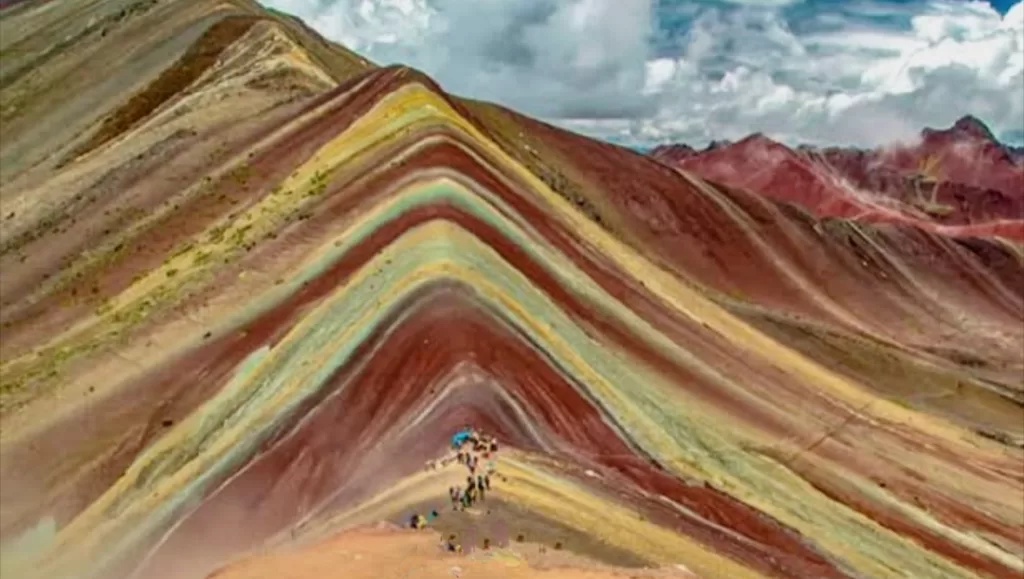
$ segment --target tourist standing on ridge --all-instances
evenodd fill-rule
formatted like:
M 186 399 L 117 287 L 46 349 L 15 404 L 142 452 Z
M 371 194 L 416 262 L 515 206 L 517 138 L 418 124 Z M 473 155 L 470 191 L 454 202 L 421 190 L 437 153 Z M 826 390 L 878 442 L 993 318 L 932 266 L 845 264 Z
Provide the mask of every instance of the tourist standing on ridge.
M 473 503 L 475 498 L 475 492 L 476 488 L 475 486 L 475 482 L 472 476 L 467 477 L 467 487 L 466 492 L 468 496 L 468 501 L 471 507 Z

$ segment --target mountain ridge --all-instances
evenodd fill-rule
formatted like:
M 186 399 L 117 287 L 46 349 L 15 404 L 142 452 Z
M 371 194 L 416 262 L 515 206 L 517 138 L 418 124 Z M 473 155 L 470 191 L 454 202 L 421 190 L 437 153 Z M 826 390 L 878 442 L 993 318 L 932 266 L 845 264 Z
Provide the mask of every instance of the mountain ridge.
M 378 67 L 251 3 L 162 2 L 103 36 L 110 50 L 154 54 L 120 91 L 97 89 L 84 74 L 67 82 L 77 89 L 52 109 L 39 106 L 8 113 L 26 126 L 47 126 L 88 101 L 98 112 L 78 126 L 4 143 L 0 156 L 19 173 L 4 184 L 0 245 L 3 349 L 0 353 L 0 510 L 3 571 L 27 577 L 203 577 L 232 560 L 316 528 L 329 534 L 378 518 L 403 521 L 416 501 L 444 501 L 444 482 L 423 483 L 423 462 L 442 454 L 452 429 L 468 422 L 499 435 L 510 453 L 501 466 L 513 481 L 488 495 L 569 527 L 568 548 L 582 535 L 613 544 L 656 567 L 682 563 L 698 577 L 884 575 L 901 565 L 918 574 L 1011 576 L 1024 566 L 1015 533 L 1019 424 L 1024 269 L 1015 246 L 994 238 L 950 236 L 904 223 L 868 225 L 847 219 L 816 219 L 800 208 L 674 170 L 643 154 L 581 137 L 493 104 L 450 96 L 430 77 L 404 66 Z M 260 20 L 223 47 L 205 69 L 115 136 L 61 165 L 63 156 L 179 60 L 218 20 L 255 13 Z M 24 8 L 0 26 L 61 30 Z M 39 78 L 81 62 L 74 54 L 54 53 Z M 106 1 L 88 5 L 117 14 L 125 4 Z M 54 3 L 47 20 L 78 8 Z M 179 47 L 172 53 L 149 50 L 154 41 Z M 412 486 L 425 495 L 385 492 Z M 0 91 L 25 90 L 24 78 Z M 603 525 L 587 513 L 611 513 Z
M 864 150 L 853 148 L 800 146 L 792 149 L 761 134 L 754 134 L 734 143 L 716 144 L 700 151 L 684 145 L 667 145 L 654 148 L 649 154 L 665 163 L 732 186 L 749 187 L 774 199 L 796 202 L 821 217 L 846 217 L 872 222 L 902 221 L 954 235 L 996 235 L 1024 243 L 1024 165 L 1012 149 L 999 143 L 981 121 L 967 115 L 945 130 L 922 129 L 920 143 Z M 794 177 L 801 183 L 796 189 L 818 191 L 810 196 L 792 191 L 783 184 Z M 753 173 L 760 174 L 760 180 L 750 180 Z

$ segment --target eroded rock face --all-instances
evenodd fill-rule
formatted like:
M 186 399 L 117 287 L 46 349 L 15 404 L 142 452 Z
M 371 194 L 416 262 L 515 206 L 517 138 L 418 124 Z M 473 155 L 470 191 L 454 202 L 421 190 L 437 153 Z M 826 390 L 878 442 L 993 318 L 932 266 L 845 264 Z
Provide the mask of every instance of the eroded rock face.
M 1019 153 L 997 142 L 982 122 L 967 116 L 945 130 L 923 129 L 919 142 L 866 151 L 860 149 L 799 147 L 794 151 L 759 134 L 732 145 L 713 147 L 699 152 L 683 145 L 671 145 L 655 148 L 651 154 L 659 160 L 733 187 L 745 187 L 779 200 L 800 204 L 819 216 L 853 218 L 869 222 L 905 222 L 954 235 L 981 236 L 999 235 L 1018 241 L 1024 240 L 1024 168 L 1019 161 Z
M 454 98 L 422 73 L 402 66 L 376 67 L 286 17 L 245 2 L 159 2 L 134 10 L 123 1 L 89 5 L 107 32 L 81 34 L 76 3 L 21 4 L 1 21 L 4 61 L 38 62 L 37 72 L 3 85 L 5 134 L 0 247 L 0 417 L 0 562 L 5 576 L 39 578 L 204 577 L 246 552 L 281 548 L 446 503 L 450 472 L 422 467 L 445 453 L 452 430 L 469 423 L 501 438 L 500 479 L 487 496 L 532 530 L 555 528 L 567 552 L 586 544 L 613 545 L 622 561 L 687 570 L 700 577 L 884 577 L 898 568 L 915 577 L 1010 577 L 1022 570 L 1020 449 L 1024 366 L 1024 273 L 1018 248 L 989 236 L 970 236 L 870 198 L 838 195 L 822 160 L 831 152 L 795 153 L 760 136 L 698 153 L 678 147 L 675 156 L 707 161 L 719 184 L 625 149 L 580 137 L 496 106 Z M 898 191 L 901 164 L 890 172 L 863 171 L 864 178 Z M 818 214 L 749 190 L 787 190 Z M 841 217 L 870 207 L 880 224 Z M 874 164 L 871 153 L 851 153 L 851 168 Z M 731 150 L 758 162 L 736 165 Z

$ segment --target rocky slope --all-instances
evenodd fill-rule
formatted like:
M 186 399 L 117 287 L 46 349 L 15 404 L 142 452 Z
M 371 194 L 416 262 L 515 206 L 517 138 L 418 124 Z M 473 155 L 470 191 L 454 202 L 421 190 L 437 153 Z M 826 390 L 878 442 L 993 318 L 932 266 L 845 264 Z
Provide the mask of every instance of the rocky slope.
M 445 502 L 447 474 L 424 472 L 423 462 L 442 453 L 452 430 L 468 422 L 498 435 L 509 451 L 493 500 L 516 512 L 509 525 L 560 529 L 568 549 L 608 544 L 634 565 L 686 569 L 699 577 L 1016 577 L 1024 568 L 1021 440 L 1024 435 L 1024 268 L 1019 247 L 988 236 L 951 235 L 912 221 L 872 224 L 852 219 L 823 219 L 744 189 L 718 185 L 622 148 L 580 137 L 487 103 L 454 98 L 423 74 L 405 67 L 378 67 L 320 38 L 299 22 L 244 1 L 22 2 L 0 12 L 2 123 L 0 220 L 0 561 L 4 576 L 57 578 L 202 577 L 245 554 L 382 520 L 400 520 L 415 506 Z
M 841 217 L 876 223 L 905 223 L 955 236 L 997 236 L 1024 243 L 1024 164 L 1016 150 L 1001 145 L 979 120 L 966 116 L 946 130 L 925 129 L 917 143 L 870 150 L 800 147 L 795 150 L 757 134 L 736 143 L 715 144 L 701 152 L 685 145 L 668 145 L 654 148 L 650 155 L 670 165 L 733 187 L 748 188 L 777 200 L 797 203 L 819 217 Z

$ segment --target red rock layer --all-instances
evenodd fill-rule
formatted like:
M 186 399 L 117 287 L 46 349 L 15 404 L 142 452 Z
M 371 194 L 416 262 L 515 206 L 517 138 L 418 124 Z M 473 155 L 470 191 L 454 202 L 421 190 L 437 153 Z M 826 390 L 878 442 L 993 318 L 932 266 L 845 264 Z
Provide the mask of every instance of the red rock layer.
M 920 142 L 867 151 L 839 148 L 816 149 L 804 146 L 795 151 L 758 134 L 738 142 L 697 151 L 683 145 L 656 147 L 651 154 L 656 158 L 716 182 L 752 190 L 778 200 L 796 203 L 823 217 L 842 217 L 877 223 L 908 223 L 958 236 L 998 236 L 1024 242 L 1024 167 L 975 120 L 966 117 L 947 130 L 924 130 Z

